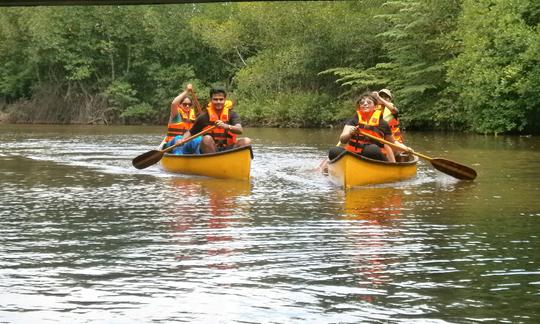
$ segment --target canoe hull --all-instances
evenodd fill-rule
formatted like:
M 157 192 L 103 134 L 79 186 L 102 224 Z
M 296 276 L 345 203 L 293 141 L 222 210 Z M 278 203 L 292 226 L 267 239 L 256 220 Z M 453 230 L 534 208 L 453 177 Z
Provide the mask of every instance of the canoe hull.
M 251 161 L 253 156 L 251 145 L 221 152 L 206 154 L 181 155 L 165 154 L 160 162 L 162 169 L 168 172 L 182 174 L 197 175 L 216 178 L 244 180 L 248 180 L 250 176 Z
M 417 166 L 418 158 L 414 156 L 412 160 L 407 162 L 392 163 L 388 162 L 369 159 L 352 153 L 348 151 L 345 151 L 328 163 L 328 174 L 331 181 L 336 184 L 345 188 L 368 185 L 395 182 L 405 180 L 415 176 L 417 171 Z

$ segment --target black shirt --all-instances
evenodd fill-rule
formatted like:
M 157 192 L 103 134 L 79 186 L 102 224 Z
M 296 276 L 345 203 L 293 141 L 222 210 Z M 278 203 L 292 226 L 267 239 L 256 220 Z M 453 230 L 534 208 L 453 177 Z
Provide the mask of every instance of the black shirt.
M 379 125 L 376 127 L 378 128 L 383 132 L 385 137 L 388 135 L 392 135 L 392 133 L 389 124 L 383 119 L 381 114 L 381 117 L 379 121 Z M 359 123 L 358 114 L 355 114 L 353 118 L 349 119 L 346 123 L 346 125 L 353 126 L 357 126 Z
M 213 125 L 209 118 L 208 112 L 205 112 L 196 119 L 191 129 L 190 130 L 190 135 L 194 135 L 202 131 L 206 126 Z M 241 124 L 241 121 L 239 116 L 236 112 L 232 111 L 229 111 L 229 121 L 226 123 L 232 126 L 233 126 L 237 124 Z

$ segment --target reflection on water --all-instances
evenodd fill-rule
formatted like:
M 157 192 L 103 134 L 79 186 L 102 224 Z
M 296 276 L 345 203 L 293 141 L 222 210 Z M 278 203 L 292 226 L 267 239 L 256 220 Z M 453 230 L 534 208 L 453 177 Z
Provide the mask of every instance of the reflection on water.
M 255 144 L 251 181 L 233 181 L 165 174 L 156 165 L 141 171 L 132 168 L 130 159 L 154 147 L 161 140 L 163 128 L 36 126 L 30 130 L 2 124 L 0 138 L 0 322 L 15 323 L 55 322 L 64 323 L 97 322 L 113 323 L 156 322 L 237 323 L 289 323 L 294 322 L 337 323 L 436 322 L 447 323 L 498 322 L 534 323 L 538 321 L 540 226 L 540 169 L 534 167 L 540 158 L 540 138 L 489 137 L 468 135 L 408 134 L 409 145 L 430 156 L 444 156 L 473 166 L 480 173 L 476 182 L 460 182 L 433 169 L 429 163 L 420 162 L 417 177 L 400 183 L 346 190 L 337 189 L 323 176 L 312 171 L 335 143 L 339 130 L 246 129 Z
M 165 212 L 172 217 L 171 227 L 176 241 L 181 245 L 205 244 L 207 247 L 205 252 L 207 256 L 214 257 L 208 267 L 220 269 L 230 269 L 235 267 L 234 263 L 226 261 L 228 256 L 236 252 L 233 245 L 234 236 L 227 232 L 228 227 L 241 225 L 249 219 L 245 215 L 249 214 L 249 205 L 241 201 L 240 197 L 248 197 L 251 192 L 251 183 L 247 181 L 242 181 L 215 179 L 170 178 L 167 182 L 174 198 L 171 202 L 166 204 L 171 208 Z M 176 258 L 180 260 L 187 260 L 192 256 L 188 253 L 184 253 Z M 219 259 L 224 261 L 214 261 Z
M 383 288 L 392 284 L 392 276 L 389 270 L 393 261 L 393 256 L 396 246 L 391 242 L 399 239 L 403 230 L 402 219 L 402 202 L 403 190 L 388 187 L 372 187 L 368 188 L 346 190 L 345 194 L 343 219 L 354 223 L 344 229 L 344 234 L 350 240 L 351 248 L 351 258 L 356 264 L 355 268 L 358 287 L 362 288 L 371 293 L 358 296 L 360 300 L 371 303 L 376 302 L 378 298 L 386 296 L 388 292 Z
M 375 187 L 364 189 L 358 188 L 345 191 L 344 211 L 347 217 L 354 219 L 362 219 L 372 223 L 383 224 L 389 222 L 402 215 L 402 201 L 403 191 L 395 188 L 387 187 L 379 188 Z

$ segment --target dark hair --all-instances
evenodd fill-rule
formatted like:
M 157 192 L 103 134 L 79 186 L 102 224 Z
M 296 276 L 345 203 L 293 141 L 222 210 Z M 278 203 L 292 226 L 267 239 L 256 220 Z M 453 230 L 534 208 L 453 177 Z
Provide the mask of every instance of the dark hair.
M 377 104 L 378 100 L 376 98 L 372 93 L 371 91 L 366 91 L 356 98 L 354 102 L 357 106 L 358 105 L 362 99 L 367 97 L 368 98 L 372 100 L 374 104 Z
M 209 93 L 210 95 L 211 98 L 214 94 L 221 93 L 226 97 L 227 94 L 225 88 L 221 86 L 215 86 L 211 88 Z

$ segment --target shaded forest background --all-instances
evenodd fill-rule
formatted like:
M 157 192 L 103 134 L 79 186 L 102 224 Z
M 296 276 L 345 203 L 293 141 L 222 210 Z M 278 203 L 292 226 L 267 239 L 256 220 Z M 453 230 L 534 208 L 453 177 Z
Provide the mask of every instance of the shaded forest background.
M 170 102 L 190 81 L 203 102 L 211 85 L 222 84 L 227 86 L 245 125 L 283 127 L 328 127 L 339 124 L 353 113 L 352 98 L 362 90 L 392 89 L 406 129 L 434 129 L 468 131 L 483 133 L 539 133 L 540 126 L 540 3 L 536 0 L 426 0 L 386 1 L 361 0 L 329 2 L 261 2 L 142 6 L 0 8 L 0 116 L 5 122 L 39 123 L 166 124 Z

